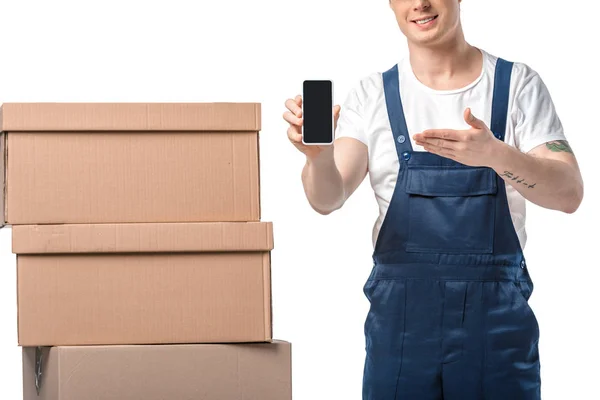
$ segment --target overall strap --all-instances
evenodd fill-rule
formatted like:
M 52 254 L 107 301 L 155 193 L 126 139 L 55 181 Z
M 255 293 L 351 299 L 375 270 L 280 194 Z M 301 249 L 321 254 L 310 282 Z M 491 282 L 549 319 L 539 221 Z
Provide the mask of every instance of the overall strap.
M 390 69 L 382 74 L 385 98 L 388 116 L 398 156 L 400 160 L 406 156 L 402 155 L 407 153 L 412 151 L 412 147 L 409 135 L 401 100 L 400 95 L 398 68 L 398 63 Z
M 495 72 L 491 119 L 491 124 L 490 129 L 496 138 L 504 142 L 505 131 L 506 131 L 508 109 L 510 85 L 513 63 L 500 58 L 498 57 Z

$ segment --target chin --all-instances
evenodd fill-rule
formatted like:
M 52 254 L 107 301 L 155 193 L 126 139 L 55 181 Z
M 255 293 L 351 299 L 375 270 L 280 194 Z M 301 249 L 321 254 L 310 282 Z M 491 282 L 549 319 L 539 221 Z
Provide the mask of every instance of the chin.
M 440 39 L 439 35 L 431 34 L 424 35 L 422 34 L 420 35 L 414 35 L 410 37 L 410 41 L 415 44 L 417 45 L 426 46 L 434 46 L 440 44 Z

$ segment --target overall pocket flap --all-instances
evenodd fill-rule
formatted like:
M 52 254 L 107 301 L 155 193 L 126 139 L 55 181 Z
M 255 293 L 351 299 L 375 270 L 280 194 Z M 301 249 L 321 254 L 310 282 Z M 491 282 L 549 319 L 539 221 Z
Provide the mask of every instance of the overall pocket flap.
M 492 194 L 497 193 L 497 178 L 494 170 L 486 167 L 445 167 L 441 166 L 429 167 L 425 166 L 409 167 L 407 172 L 406 193 L 427 196 L 470 196 Z

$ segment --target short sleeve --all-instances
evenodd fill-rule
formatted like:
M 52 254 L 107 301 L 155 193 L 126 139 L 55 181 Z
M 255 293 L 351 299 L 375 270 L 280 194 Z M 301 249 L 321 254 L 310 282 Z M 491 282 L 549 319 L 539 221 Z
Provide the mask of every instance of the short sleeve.
M 340 114 L 337 125 L 336 134 L 336 138 L 349 137 L 356 139 L 367 145 L 367 139 L 365 129 L 364 112 L 365 94 L 360 85 L 350 91 L 341 107 Z
M 538 146 L 549 141 L 558 140 L 566 140 L 562 124 L 556 110 L 548 89 L 537 72 L 525 66 L 525 73 L 521 84 L 516 93 L 516 102 L 517 122 L 515 128 L 515 144 L 522 152 L 526 153 Z

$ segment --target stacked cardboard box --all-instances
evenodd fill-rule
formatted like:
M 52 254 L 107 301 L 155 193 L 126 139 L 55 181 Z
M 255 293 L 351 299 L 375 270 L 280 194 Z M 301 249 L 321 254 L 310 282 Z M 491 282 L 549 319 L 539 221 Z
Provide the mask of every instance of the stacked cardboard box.
M 259 150 L 260 104 L 238 103 L 164 104 L 11 104 L 3 104 L 0 115 L 2 167 L 1 225 L 12 225 L 13 253 L 17 254 L 18 329 L 19 345 L 23 347 L 24 400 L 126 399 L 291 400 L 291 343 L 272 339 L 270 257 L 273 246 L 273 225 L 260 219 Z

